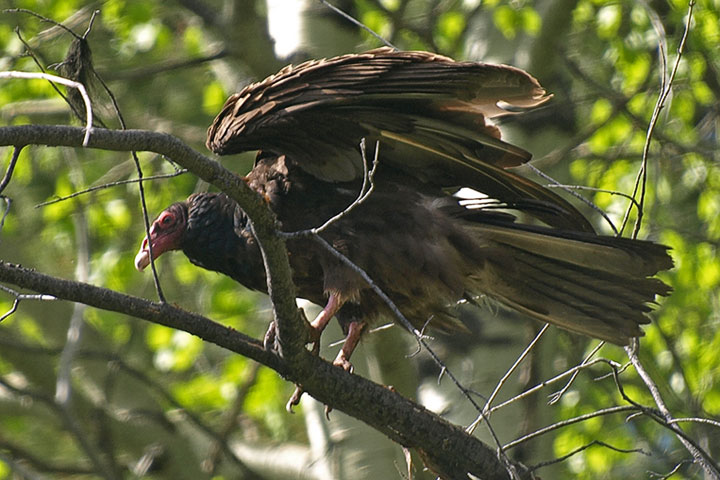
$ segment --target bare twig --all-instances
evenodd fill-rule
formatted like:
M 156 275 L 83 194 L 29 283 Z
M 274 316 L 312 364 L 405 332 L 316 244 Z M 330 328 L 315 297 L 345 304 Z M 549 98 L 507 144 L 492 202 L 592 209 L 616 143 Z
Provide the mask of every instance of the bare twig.
M 38 208 L 64 201 L 72 198 L 99 190 L 110 188 L 117 186 L 154 180 L 170 178 L 178 176 L 187 173 L 187 169 L 180 169 L 175 172 L 167 174 L 162 174 L 141 178 L 124 180 L 98 185 L 74 192 L 66 196 L 60 197 L 35 205 L 35 208 Z
M 588 363 L 577 365 L 566 371 L 540 383 L 531 388 L 530 388 L 510 399 L 490 409 L 491 413 L 507 406 L 536 392 L 545 387 L 565 378 L 570 375 L 575 375 L 580 370 L 585 369 L 600 363 L 604 363 L 613 366 L 615 362 L 602 358 L 600 358 Z
M 673 432 L 692 456 L 696 462 L 700 464 L 709 478 L 720 479 L 720 468 L 706 451 L 698 446 L 679 426 L 668 409 L 656 384 L 642 365 L 637 355 L 637 340 L 632 347 L 625 347 L 626 353 L 641 379 L 648 389 L 659 410 L 659 414 L 650 415 L 655 421 L 665 426 Z M 623 390 L 619 381 L 616 375 L 616 382 L 621 395 L 629 402 L 637 404 L 628 397 Z
M 487 400 L 481 415 L 476 418 L 471 425 L 467 427 L 467 431 L 472 434 L 481 421 L 490 415 L 490 406 L 507 380 L 527 356 L 550 326 L 547 322 L 520 355 L 514 363 L 497 383 L 495 388 Z
M 33 72 L 5 71 L 0 73 L 0 78 L 35 79 L 43 79 L 48 81 L 62 84 L 69 87 L 78 89 L 84 101 L 86 110 L 86 122 L 85 133 L 82 144 L 83 147 L 87 147 L 89 143 L 90 137 L 92 130 L 92 108 L 90 100 L 84 85 L 80 83 L 58 76 L 45 73 Z
M 530 433 L 508 443 L 503 446 L 503 450 L 508 450 L 539 436 L 558 429 L 593 418 L 600 416 L 619 413 L 636 412 L 640 411 L 640 407 L 633 405 L 623 405 L 603 409 L 561 421 Z
M 0 290 L 1 290 L 13 296 L 19 300 L 39 300 L 43 301 L 52 300 L 57 300 L 55 296 L 47 295 L 22 294 L 10 288 L 0 284 Z
M 34 11 L 28 9 L 22 8 L 9 8 L 1 10 L 4 13 L 21 13 L 28 14 L 37 18 L 44 22 L 49 23 L 65 31 L 77 39 L 82 38 L 72 30 L 63 24 L 52 19 L 44 16 Z
M 372 168 L 368 168 L 366 149 L 366 141 L 364 137 L 360 143 L 360 147 L 364 170 L 363 177 L 363 183 L 356 199 L 346 208 L 326 221 L 322 225 L 310 229 L 293 232 L 279 232 L 280 236 L 287 239 L 301 237 L 307 237 L 319 234 L 351 213 L 357 207 L 364 203 L 374 190 L 375 186 L 374 181 L 374 176 L 379 164 L 379 156 L 380 142 L 376 141 Z
M 4 201 L 5 205 L 5 209 L 3 212 L 2 217 L 0 217 L 0 233 L 4 227 L 4 223 L 9 213 L 12 202 L 10 198 L 6 196 L 0 194 L 0 198 Z
M 671 471 L 666 474 L 662 474 L 654 472 L 648 472 L 650 476 L 659 480 L 666 480 L 672 477 L 676 473 L 684 466 L 693 462 L 686 459 L 677 464 Z
M 601 446 L 620 453 L 639 453 L 648 456 L 652 455 L 640 448 L 632 449 L 622 449 L 611 445 L 605 442 L 597 440 L 594 440 L 586 444 L 573 450 L 567 454 L 552 460 L 536 464 L 529 467 L 532 472 L 540 468 L 562 462 L 575 455 L 593 446 Z
M 146 236 L 150 238 L 150 223 L 145 196 L 143 181 L 143 172 L 136 151 L 130 151 L 138 176 L 138 186 L 141 206 Z M 122 129 L 126 131 L 127 127 L 115 95 L 95 69 L 91 62 L 88 60 L 86 67 L 100 84 L 110 99 L 115 113 Z M 160 282 L 156 267 L 155 265 L 152 242 L 148 242 L 148 246 L 151 270 L 156 291 L 160 301 L 165 302 L 165 297 Z M 80 41 L 86 42 L 95 18 L 100 11 L 96 10 L 91 17 L 87 30 Z
M 55 300 L 57 299 L 53 296 L 47 295 L 25 294 L 21 294 L 18 292 L 3 285 L 0 285 L 0 290 L 6 292 L 14 297 L 13 304 L 10 309 L 0 317 L 0 322 L 1 322 L 13 314 L 17 309 L 21 300 L 38 300 L 42 301 Z
M 688 5 L 688 12 L 684 32 L 677 49 L 677 55 L 675 63 L 669 77 L 666 76 L 666 66 L 661 77 L 661 92 L 657 101 L 647 129 L 645 143 L 643 147 L 642 160 L 640 170 L 636 179 L 635 186 L 632 195 L 634 199 L 640 189 L 640 198 L 638 202 L 638 212 L 633 231 L 632 238 L 636 238 L 639 232 L 644 214 L 643 209 L 645 201 L 649 150 L 651 145 L 653 134 L 659 118 L 660 113 L 664 107 L 668 97 L 672 91 L 673 82 L 679 67 L 685 45 L 690 29 L 695 0 L 691 0 Z M 660 54 L 663 64 L 666 65 L 666 56 L 664 46 L 664 36 L 662 31 L 658 31 Z M 622 224 L 621 232 L 625 227 L 629 217 L 629 210 L 628 210 Z M 654 28 L 663 28 L 656 25 L 659 22 L 652 22 Z
M 22 147 L 15 147 L 11 158 L 8 164 L 8 167 L 4 176 L 0 182 L 0 195 L 2 193 L 9 183 L 11 179 L 13 172 L 20 154 Z
M 720 421 L 704 418 L 697 418 L 693 417 L 691 418 L 676 418 L 668 421 L 669 424 L 679 423 L 684 422 L 688 422 L 708 424 L 716 427 L 720 428 Z
M 476 410 L 482 415 L 484 415 L 482 409 L 472 396 L 470 390 L 462 385 L 462 384 L 446 366 L 425 340 L 423 333 L 416 329 L 395 304 L 372 279 L 366 272 L 337 250 L 319 235 L 315 235 L 311 237 L 337 259 L 357 273 L 365 281 L 368 286 L 385 304 L 391 311 L 395 317 L 407 330 L 413 334 L 417 342 L 429 353 L 433 360 L 441 369 L 443 373 L 448 375 L 456 386 Z M 504 448 L 501 444 L 494 430 L 485 417 L 487 427 L 498 447 L 498 452 L 507 467 L 511 465 L 504 453 Z
M 576 369 L 564 387 L 559 390 L 559 391 L 552 394 L 548 403 L 552 405 L 558 402 L 570 387 L 579 373 L 580 369 Z M 604 346 L 605 342 L 600 342 L 583 360 L 580 365 L 581 366 L 587 365 L 594 355 Z
M 559 184 L 548 184 L 547 187 L 550 188 L 558 188 L 576 190 L 583 190 L 595 192 L 600 193 L 604 193 L 615 196 L 620 196 L 630 201 L 635 207 L 639 206 L 636 200 L 630 195 L 619 191 L 579 185 Z
M 5 208 L 0 219 L 0 233 L 4 227 L 4 223 L 10 210 L 11 203 L 12 203 L 10 198 L 2 194 L 2 193 L 9 183 L 11 178 L 20 153 L 23 147 L 15 147 L 11 158 L 8 164 L 8 167 L 4 176 L 0 182 L 0 198 L 5 202 Z M 3 315 L 0 319 L 1 321 L 9 315 Z
M 592 75 L 587 73 L 569 58 L 565 57 L 564 61 L 573 74 L 600 94 L 608 98 L 612 105 L 612 110 L 605 121 L 585 127 L 583 131 L 586 135 L 578 137 L 573 137 L 573 141 L 569 142 L 570 145 L 579 145 L 578 139 L 583 140 L 589 137 L 600 127 L 606 124 L 620 113 L 627 117 L 635 128 L 647 129 L 647 121 L 627 107 L 629 100 L 639 94 L 646 96 L 649 87 L 645 84 L 653 77 L 648 75 L 644 83 L 633 92 L 625 95 L 600 82 Z M 678 151 L 682 153 L 700 152 L 705 155 L 712 156 L 718 150 L 714 143 L 696 139 L 691 143 L 680 143 L 675 139 L 669 137 L 656 129 L 653 136 L 660 142 L 670 144 Z M 632 157 L 642 158 L 642 152 L 632 153 Z M 564 155 L 550 154 L 550 158 L 564 158 Z M 563 149 L 563 153 L 567 154 L 570 149 Z M 592 155 L 591 158 L 603 158 Z
M 322 4 L 334 11 L 336 13 L 367 32 L 387 46 L 397 50 L 397 48 L 387 40 L 364 24 L 351 16 L 337 7 L 333 5 L 326 0 L 319 0 Z
M 596 211 L 603 217 L 613 230 L 615 234 L 619 234 L 619 233 L 614 224 L 607 214 L 600 208 L 590 200 L 580 195 L 571 188 L 566 188 L 560 183 L 528 162 L 527 166 L 537 174 L 543 178 L 551 182 L 550 187 L 554 185 L 557 188 L 562 188 L 573 196 L 592 208 L 592 209 Z

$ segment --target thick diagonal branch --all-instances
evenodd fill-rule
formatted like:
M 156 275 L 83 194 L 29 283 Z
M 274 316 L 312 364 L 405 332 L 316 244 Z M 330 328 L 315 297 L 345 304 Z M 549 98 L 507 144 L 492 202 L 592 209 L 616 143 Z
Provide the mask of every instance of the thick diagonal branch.
M 443 473 L 443 478 L 467 478 L 468 471 L 478 478 L 504 480 L 508 478 L 507 470 L 499 460 L 494 450 L 463 430 L 395 392 L 359 376 L 350 374 L 303 350 L 301 360 L 309 365 L 308 372 L 299 372 L 282 357 L 264 349 L 261 342 L 201 316 L 164 303 L 154 302 L 83 283 L 53 277 L 0 261 L 0 281 L 60 299 L 83 303 L 93 307 L 125 314 L 193 334 L 206 341 L 253 359 L 275 370 L 289 380 L 302 383 L 304 390 L 320 401 L 363 421 L 404 446 L 418 449 L 431 464 Z

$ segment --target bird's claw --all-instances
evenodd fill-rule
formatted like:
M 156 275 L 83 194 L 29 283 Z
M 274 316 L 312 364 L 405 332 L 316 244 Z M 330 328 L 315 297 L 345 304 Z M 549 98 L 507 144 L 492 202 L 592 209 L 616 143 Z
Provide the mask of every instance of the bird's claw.
M 273 320 L 269 325 L 263 339 L 263 345 L 266 351 L 277 351 L 276 336 L 276 330 L 275 321 Z
M 347 358 L 344 351 L 341 350 L 336 358 L 332 364 L 343 369 L 349 373 L 353 373 L 354 367 Z M 330 412 L 333 410 L 331 406 L 325 405 L 324 412 L 327 420 L 330 421 Z
M 321 339 L 322 330 L 316 328 L 309 323 L 306 323 L 307 330 L 306 331 L 306 344 L 319 345 L 320 337 Z
M 274 320 L 272 320 L 269 325 L 263 339 L 263 345 L 266 351 L 277 351 L 279 348 L 277 343 L 276 324 Z M 307 318 L 303 309 L 299 308 L 299 313 L 307 328 L 307 332 L 306 336 L 309 340 L 305 343 L 313 343 L 317 345 L 322 332 L 317 331 L 307 320 Z M 316 353 L 314 348 L 312 353 Z M 319 352 L 319 347 L 317 349 Z
M 286 404 L 286 409 L 289 413 L 293 414 L 294 412 L 293 408 L 299 404 L 304 391 L 298 384 L 293 393 L 290 398 Z
M 304 391 L 302 387 L 296 384 L 296 388 L 286 404 L 286 410 L 290 413 L 294 413 L 293 408 L 299 404 Z M 341 350 L 333 362 L 334 365 L 339 367 L 350 373 L 353 373 L 354 368 L 343 350 Z M 319 351 L 319 341 L 315 341 L 311 353 L 317 355 Z M 330 420 L 329 415 L 333 408 L 327 405 L 325 407 L 325 415 L 328 420 Z

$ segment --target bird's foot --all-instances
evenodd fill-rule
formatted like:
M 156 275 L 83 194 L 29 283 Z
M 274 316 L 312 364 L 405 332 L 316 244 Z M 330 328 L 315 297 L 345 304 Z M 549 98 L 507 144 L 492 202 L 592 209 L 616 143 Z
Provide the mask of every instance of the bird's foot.
M 339 367 L 350 373 L 353 373 L 354 368 L 350 361 L 345 348 L 343 348 L 338 354 L 332 364 Z M 305 390 L 301 386 L 296 384 L 295 390 L 286 404 L 286 410 L 290 413 L 294 413 L 294 407 L 298 405 Z M 313 332 L 317 332 L 317 339 L 312 342 L 313 346 L 310 352 L 314 355 L 319 355 L 319 344 L 320 332 L 316 330 L 311 326 L 309 329 L 313 336 Z M 325 408 L 325 414 L 327 419 L 329 420 L 329 415 L 332 410 L 332 408 L 326 405 Z
M 269 325 L 263 339 L 263 345 L 266 351 L 276 351 L 280 349 L 277 342 L 277 335 L 276 324 L 274 320 L 272 320 Z M 299 307 L 299 312 L 305 325 L 308 326 L 306 336 L 308 339 L 306 343 L 317 343 L 322 332 L 317 332 L 314 326 L 307 321 L 307 318 L 303 309 Z
M 349 373 L 353 373 L 354 368 L 349 359 L 349 357 L 352 352 L 343 347 L 333 362 L 333 365 L 338 366 Z M 294 407 L 298 405 L 305 390 L 300 385 L 296 385 L 295 390 L 286 404 L 286 410 L 290 413 L 294 413 Z M 318 355 L 319 351 L 319 332 L 318 335 L 318 339 L 313 342 L 312 354 Z M 325 405 L 325 417 L 329 420 L 329 415 L 332 410 L 331 406 Z
M 319 356 L 320 344 L 320 336 L 322 332 L 316 329 L 310 325 L 308 328 L 308 343 L 312 343 L 312 348 L 310 349 L 310 353 L 315 356 Z M 304 391 L 302 387 L 296 384 L 295 390 L 286 404 L 286 410 L 290 413 L 294 413 L 293 408 L 299 404 Z
M 351 356 L 359 342 L 363 332 L 367 326 L 365 322 L 361 321 L 351 321 L 347 327 L 347 335 L 341 349 L 332 364 L 342 368 L 349 373 L 353 373 L 354 368 L 350 361 Z
M 343 369 L 349 373 L 353 373 L 354 368 L 349 359 L 344 349 L 341 349 L 337 356 L 333 362 L 333 365 L 337 366 Z

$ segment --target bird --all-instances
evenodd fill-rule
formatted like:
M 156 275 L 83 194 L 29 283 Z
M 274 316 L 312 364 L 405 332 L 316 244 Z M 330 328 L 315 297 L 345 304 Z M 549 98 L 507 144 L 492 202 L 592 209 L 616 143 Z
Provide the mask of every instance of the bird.
M 323 225 L 319 240 L 311 235 L 288 235 L 286 243 L 298 296 L 323 307 L 310 324 L 311 340 L 316 346 L 327 323 L 336 317 L 347 338 L 333 363 L 351 372 L 350 358 L 368 325 L 394 315 L 391 303 L 416 328 L 453 332 L 463 328 L 454 315 L 458 303 L 487 298 L 530 317 L 570 331 L 621 346 L 642 335 L 656 297 L 669 295 L 672 289 L 655 275 L 674 266 L 667 247 L 654 242 L 597 234 L 588 218 L 556 192 L 511 170 L 531 160 L 530 153 L 505 141 L 492 119 L 540 106 L 552 98 L 531 74 L 512 66 L 455 60 L 435 53 L 384 48 L 287 66 L 277 73 L 230 96 L 208 130 L 207 147 L 218 156 L 258 150 L 253 169 L 243 178 L 270 205 L 282 233 L 301 232 Z M 227 275 L 251 290 L 268 291 L 262 255 L 247 215 L 236 202 L 222 192 L 197 193 L 165 209 L 154 221 L 134 261 L 140 272 L 154 259 L 171 250 L 180 250 L 197 266 Z M 375 146 L 375 162 L 371 162 L 361 145 Z M 470 200 L 457 194 L 471 191 Z

